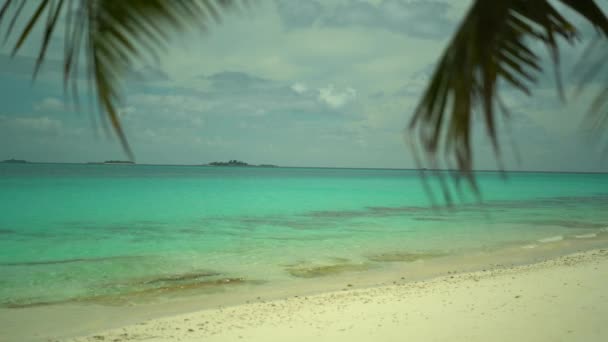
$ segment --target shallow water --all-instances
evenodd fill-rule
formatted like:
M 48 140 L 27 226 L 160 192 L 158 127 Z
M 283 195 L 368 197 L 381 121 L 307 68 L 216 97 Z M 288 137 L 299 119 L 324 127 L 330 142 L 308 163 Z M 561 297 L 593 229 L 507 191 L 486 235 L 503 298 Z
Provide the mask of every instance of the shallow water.
M 313 279 L 377 271 L 403 264 L 490 251 L 513 246 L 523 246 L 522 251 L 560 243 L 566 245 L 604 239 L 608 233 L 608 174 L 511 173 L 505 181 L 498 173 L 484 172 L 478 174 L 484 202 L 479 204 L 470 194 L 454 209 L 432 208 L 416 171 L 400 170 L 283 168 L 242 168 L 158 166 L 36 164 L 16 165 L 0 164 L 0 306 L 15 307 L 71 302 L 124 302 L 136 297 L 153 298 L 183 293 L 228 291 L 232 288 L 276 283 L 287 284 Z

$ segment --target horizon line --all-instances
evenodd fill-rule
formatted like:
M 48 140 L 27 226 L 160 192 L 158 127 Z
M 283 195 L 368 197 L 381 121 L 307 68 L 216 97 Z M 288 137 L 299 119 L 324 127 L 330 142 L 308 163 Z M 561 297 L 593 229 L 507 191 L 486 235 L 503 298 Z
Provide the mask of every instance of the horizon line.
M 250 164 L 247 166 L 217 166 L 206 164 L 172 164 L 140 163 L 134 162 L 128 166 L 177 166 L 200 167 L 211 167 L 216 168 L 221 167 L 234 168 L 261 167 L 258 165 L 273 165 L 273 168 L 306 168 L 329 169 L 341 169 L 364 170 L 384 170 L 407 171 L 423 171 L 458 172 L 458 169 L 443 169 L 421 168 L 401 168 L 379 167 L 351 167 L 329 166 L 284 166 L 273 164 Z M 555 173 L 578 174 L 608 174 L 608 171 L 574 171 L 562 170 L 558 171 L 552 170 L 511 170 L 489 169 L 477 169 L 471 171 L 474 172 L 519 173 Z M 33 162 L 27 161 L 27 164 L 61 164 L 84 165 L 109 165 L 102 162 Z M 121 165 L 119 164 L 113 164 L 111 166 Z M 1 164 L 11 164 L 9 163 L 0 163 Z

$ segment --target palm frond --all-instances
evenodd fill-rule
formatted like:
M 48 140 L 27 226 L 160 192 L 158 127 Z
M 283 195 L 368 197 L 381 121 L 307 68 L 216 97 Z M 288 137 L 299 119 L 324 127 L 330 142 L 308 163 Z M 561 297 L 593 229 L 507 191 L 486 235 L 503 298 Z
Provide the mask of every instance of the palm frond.
M 571 44 L 576 43 L 577 31 L 570 21 L 560 14 L 548 0 L 506 0 L 496 1 L 476 0 L 441 58 L 409 125 L 408 133 L 422 148 L 426 155 L 424 160 L 419 159 L 419 164 L 435 166 L 438 162 L 440 150 L 445 153 L 444 164 L 457 168 L 459 177 L 464 177 L 475 192 L 479 194 L 473 173 L 472 128 L 475 112 L 481 113 L 482 120 L 499 162 L 501 158 L 496 125 L 496 107 L 500 108 L 503 114 L 508 114 L 508 110 L 502 104 L 497 90 L 499 84 L 506 84 L 527 95 L 532 93 L 531 87 L 536 83 L 538 75 L 543 72 L 539 54 L 528 46 L 528 41 L 539 41 L 546 45 L 555 64 L 558 89 L 561 93 L 561 83 L 559 75 L 559 53 L 558 40 L 561 39 Z M 581 14 L 597 28 L 605 32 L 608 27 L 608 19 L 591 0 L 562 0 L 568 5 Z M 448 194 L 446 201 L 451 201 Z
M 597 4 L 594 0 L 559 0 L 571 8 L 576 12 L 582 16 L 600 32 L 605 36 L 608 36 L 608 21 L 605 14 Z
M 66 92 L 71 83 L 73 101 L 78 106 L 78 76 L 79 63 L 84 55 L 86 75 L 90 82 L 92 95 L 96 98 L 102 117 L 102 122 L 108 122 L 119 139 L 125 152 L 133 160 L 133 155 L 120 121 L 118 109 L 122 99 L 121 84 L 124 76 L 134 63 L 146 57 L 156 57 L 167 45 L 172 33 L 183 31 L 188 25 L 196 24 L 204 28 L 207 24 L 219 21 L 227 8 L 235 7 L 244 0 L 130 0 L 126 1 L 106 0 L 41 0 L 17 38 L 12 54 L 16 54 L 31 35 L 32 30 L 39 24 L 46 13 L 43 37 L 34 72 L 35 78 L 45 58 L 47 49 L 56 26 L 61 15 L 65 15 L 65 32 L 63 66 L 64 82 Z M 5 18 L 10 19 L 5 35 L 5 40 L 14 33 L 16 23 L 22 19 L 25 0 L 5 0 L 0 9 L 0 26 Z

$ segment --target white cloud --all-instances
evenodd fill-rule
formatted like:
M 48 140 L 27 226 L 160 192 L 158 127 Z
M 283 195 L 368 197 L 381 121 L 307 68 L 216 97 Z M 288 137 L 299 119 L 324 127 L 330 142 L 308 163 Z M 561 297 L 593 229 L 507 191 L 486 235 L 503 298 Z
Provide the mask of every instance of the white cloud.
M 61 122 L 57 120 L 46 117 L 32 117 L 28 118 L 18 118 L 14 120 L 19 125 L 25 128 L 32 130 L 50 132 L 55 132 L 60 130 L 62 126 Z
M 145 106 L 158 109 L 161 113 L 168 114 L 175 116 L 180 115 L 179 111 L 184 112 L 200 112 L 208 110 L 212 107 L 213 101 L 208 100 L 186 95 L 162 95 L 141 93 L 129 97 L 129 101 L 132 106 Z
M 34 107 L 36 111 L 60 111 L 65 110 L 65 106 L 64 102 L 54 97 L 47 97 L 40 102 L 35 105 Z
M 58 120 L 43 116 L 15 117 L 11 117 L 4 115 L 0 115 L 0 126 L 2 126 L 10 131 L 16 132 L 23 131 L 43 133 L 57 133 L 62 127 L 62 123 Z
M 300 94 L 306 93 L 308 91 L 308 87 L 303 83 L 297 82 L 298 83 L 294 83 L 290 88 L 297 93 Z
M 363 1 L 350 1 L 342 4 L 329 11 L 321 20 L 323 25 L 331 27 L 364 27 L 374 29 L 383 29 L 417 38 L 428 39 L 442 39 L 452 30 L 456 23 L 446 16 L 452 7 L 451 2 L 428 0 L 422 1 L 400 0 L 383 0 L 375 4 Z
M 119 109 L 119 115 L 122 117 L 126 117 L 136 112 L 136 111 L 135 107 L 131 106 L 127 106 Z
M 356 99 L 357 92 L 354 88 L 348 87 L 343 91 L 336 90 L 334 85 L 331 84 L 326 87 L 319 89 L 319 94 L 318 99 L 326 104 L 332 108 L 337 109 L 342 107 Z

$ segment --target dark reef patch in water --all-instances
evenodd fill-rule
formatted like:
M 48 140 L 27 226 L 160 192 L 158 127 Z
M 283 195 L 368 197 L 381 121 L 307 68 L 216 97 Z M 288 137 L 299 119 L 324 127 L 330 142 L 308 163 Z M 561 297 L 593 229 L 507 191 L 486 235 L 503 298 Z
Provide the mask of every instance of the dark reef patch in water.
M 59 222 L 57 226 L 59 228 L 66 228 L 70 230 L 82 230 L 90 232 L 92 231 L 101 232 L 108 232 L 113 233 L 120 232 L 135 233 L 133 232 L 142 233 L 149 233 L 153 234 L 161 232 L 167 229 L 168 227 L 166 222 L 142 220 L 136 220 L 138 221 L 116 222 L 102 223 L 87 221 L 67 221 Z
M 608 196 L 604 195 L 593 196 L 569 197 L 565 196 L 549 198 L 535 198 L 527 200 L 498 200 L 481 203 L 460 203 L 452 207 L 444 206 L 431 207 L 423 206 L 369 206 L 358 209 L 336 210 L 320 210 L 304 212 L 294 216 L 287 215 L 258 217 L 254 216 L 232 217 L 220 217 L 206 218 L 201 221 L 206 223 L 210 226 L 222 225 L 238 230 L 248 229 L 254 230 L 264 226 L 299 229 L 304 230 L 317 229 L 324 226 L 332 226 L 338 221 L 351 220 L 350 224 L 357 225 L 357 219 L 409 216 L 416 221 L 452 221 L 460 219 L 481 219 L 492 213 L 499 214 L 507 214 L 514 211 L 537 209 L 550 209 L 561 208 L 573 210 L 581 203 L 608 204 Z
M 421 253 L 399 252 L 386 252 L 384 253 L 375 254 L 367 256 L 370 261 L 379 262 L 414 262 L 414 261 L 430 259 L 440 257 L 448 255 L 444 253 Z
M 126 293 L 127 296 L 152 295 L 157 295 L 187 290 L 211 289 L 215 289 L 227 286 L 246 284 L 252 282 L 240 277 L 235 278 L 224 278 L 212 280 L 199 281 L 193 282 L 168 285 L 145 289 L 137 290 Z
M 412 213 L 429 211 L 431 208 L 423 207 L 384 207 L 368 206 L 361 210 L 346 210 L 324 211 L 313 211 L 303 214 L 304 216 L 316 218 L 335 219 L 342 219 L 366 217 L 381 217 L 398 216 Z
M 372 268 L 372 264 L 362 263 L 356 263 L 340 262 L 335 264 L 323 265 L 316 265 L 304 264 L 290 265 L 284 269 L 292 276 L 300 278 L 312 278 L 335 275 L 347 272 L 357 272 L 366 271 Z
M 340 239 L 345 236 L 338 234 L 322 234 L 324 235 L 317 234 L 318 235 L 295 236 L 297 235 L 287 236 L 268 236 L 252 237 L 252 239 L 267 240 L 290 241 L 317 241 L 331 239 Z
M 120 305 L 138 300 L 143 301 L 150 300 L 163 295 L 178 295 L 181 293 L 201 291 L 220 291 L 228 287 L 249 284 L 260 284 L 264 282 L 260 281 L 253 281 L 238 277 L 233 278 L 225 278 L 174 285 L 168 285 L 156 287 L 140 289 L 135 289 L 118 293 L 75 297 L 71 298 L 53 301 L 48 301 L 24 300 L 1 303 L 0 307 L 11 308 L 25 308 L 64 304 L 91 304 Z
M 382 207 L 370 206 L 365 209 L 376 215 L 380 215 L 385 216 L 383 215 L 397 214 L 417 212 L 425 211 L 429 211 L 429 207 Z
M 180 228 L 182 229 L 177 229 L 177 232 L 187 234 L 202 235 L 207 233 L 206 231 L 202 229 L 188 228 Z
M 16 232 L 16 231 L 8 229 L 0 229 L 0 235 L 4 235 L 15 234 Z
M 145 284 L 151 284 L 169 282 L 179 282 L 195 280 L 202 278 L 206 278 L 221 275 L 221 273 L 212 271 L 204 271 L 200 272 L 196 272 L 180 274 L 170 275 L 156 278 L 142 282 Z
M 339 218 L 351 218 L 365 216 L 364 211 L 348 210 L 344 210 L 342 211 L 313 211 L 303 214 L 303 216 L 318 218 L 334 219 Z
M 267 226 L 286 227 L 294 229 L 313 229 L 318 228 L 318 223 L 316 222 L 305 220 L 299 220 L 291 219 L 280 217 L 242 217 L 238 219 L 238 223 L 242 226 L 253 228 L 260 226 Z
M 413 220 L 418 221 L 431 221 L 444 222 L 448 221 L 452 222 L 456 219 L 455 218 L 449 219 L 446 217 L 414 217 Z

